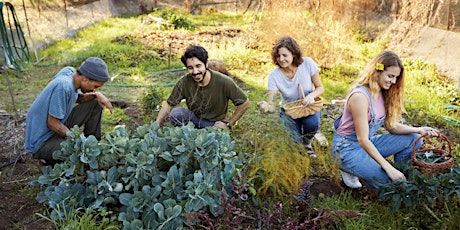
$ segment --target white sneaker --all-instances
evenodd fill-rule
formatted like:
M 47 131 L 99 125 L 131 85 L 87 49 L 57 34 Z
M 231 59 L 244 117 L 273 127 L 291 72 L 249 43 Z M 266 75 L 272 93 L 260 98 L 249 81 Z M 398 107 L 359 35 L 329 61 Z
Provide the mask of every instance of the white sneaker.
M 340 171 L 342 179 L 346 186 L 348 186 L 350 188 L 361 188 L 362 186 L 362 184 L 360 182 L 358 177 L 348 173 L 341 170 Z
M 329 144 L 325 136 L 321 132 L 317 132 L 314 136 L 315 139 L 319 142 L 320 146 L 325 147 L 327 147 Z

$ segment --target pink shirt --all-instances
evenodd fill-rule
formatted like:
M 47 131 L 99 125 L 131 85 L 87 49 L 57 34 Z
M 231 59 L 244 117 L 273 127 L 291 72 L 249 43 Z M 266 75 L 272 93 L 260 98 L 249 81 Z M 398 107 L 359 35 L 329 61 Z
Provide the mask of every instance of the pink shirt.
M 353 89 L 351 93 L 347 96 L 347 101 L 344 106 L 344 111 L 338 128 L 337 129 L 337 133 L 342 136 L 351 134 L 355 132 L 355 128 L 353 118 L 351 112 L 348 108 L 348 98 L 355 93 L 361 93 L 365 95 L 368 99 L 369 101 L 369 97 L 368 95 L 365 91 L 364 89 L 358 87 L 358 88 Z M 376 100 L 372 99 L 372 103 L 377 120 L 378 119 L 380 119 L 385 116 L 386 112 L 385 110 L 383 97 L 381 92 Z M 370 107 L 369 105 L 368 112 L 368 124 L 371 120 L 371 114 Z

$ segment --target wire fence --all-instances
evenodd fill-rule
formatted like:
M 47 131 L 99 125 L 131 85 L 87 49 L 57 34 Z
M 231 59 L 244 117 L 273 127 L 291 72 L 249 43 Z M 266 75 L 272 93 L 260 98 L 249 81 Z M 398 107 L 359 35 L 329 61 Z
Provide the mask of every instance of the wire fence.
M 101 20 L 115 15 L 110 0 L 87 0 L 83 1 L 67 0 L 51 0 L 47 1 L 31 0 L 28 1 L 14 0 L 9 1 L 14 7 L 21 26 L 25 34 L 30 47 L 33 48 L 40 48 L 66 37 L 73 36 L 79 30 Z

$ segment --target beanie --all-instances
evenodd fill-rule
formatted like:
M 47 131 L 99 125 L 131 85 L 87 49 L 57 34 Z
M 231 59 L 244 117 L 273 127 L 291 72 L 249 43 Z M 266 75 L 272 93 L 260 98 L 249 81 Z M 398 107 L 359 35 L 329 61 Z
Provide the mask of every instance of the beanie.
M 101 82 L 107 82 L 109 78 L 109 75 L 107 67 L 105 62 L 101 59 L 97 57 L 90 57 L 85 60 L 78 69 L 81 74 L 89 78 L 89 79 Z

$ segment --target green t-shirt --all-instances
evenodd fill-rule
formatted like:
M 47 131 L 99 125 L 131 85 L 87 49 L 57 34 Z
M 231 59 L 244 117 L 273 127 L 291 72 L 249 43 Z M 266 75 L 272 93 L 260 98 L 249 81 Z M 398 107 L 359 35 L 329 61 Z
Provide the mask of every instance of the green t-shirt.
M 238 106 L 244 103 L 247 99 L 247 97 L 244 93 L 241 88 L 237 86 L 231 78 L 216 71 L 210 70 L 211 74 L 210 82 L 206 86 L 202 87 L 188 75 L 182 76 L 176 84 L 167 102 L 171 106 L 176 106 L 185 98 L 188 109 L 192 111 L 197 117 L 211 121 L 215 121 L 224 120 L 226 117 L 228 109 L 228 101 L 231 100 L 234 105 Z

